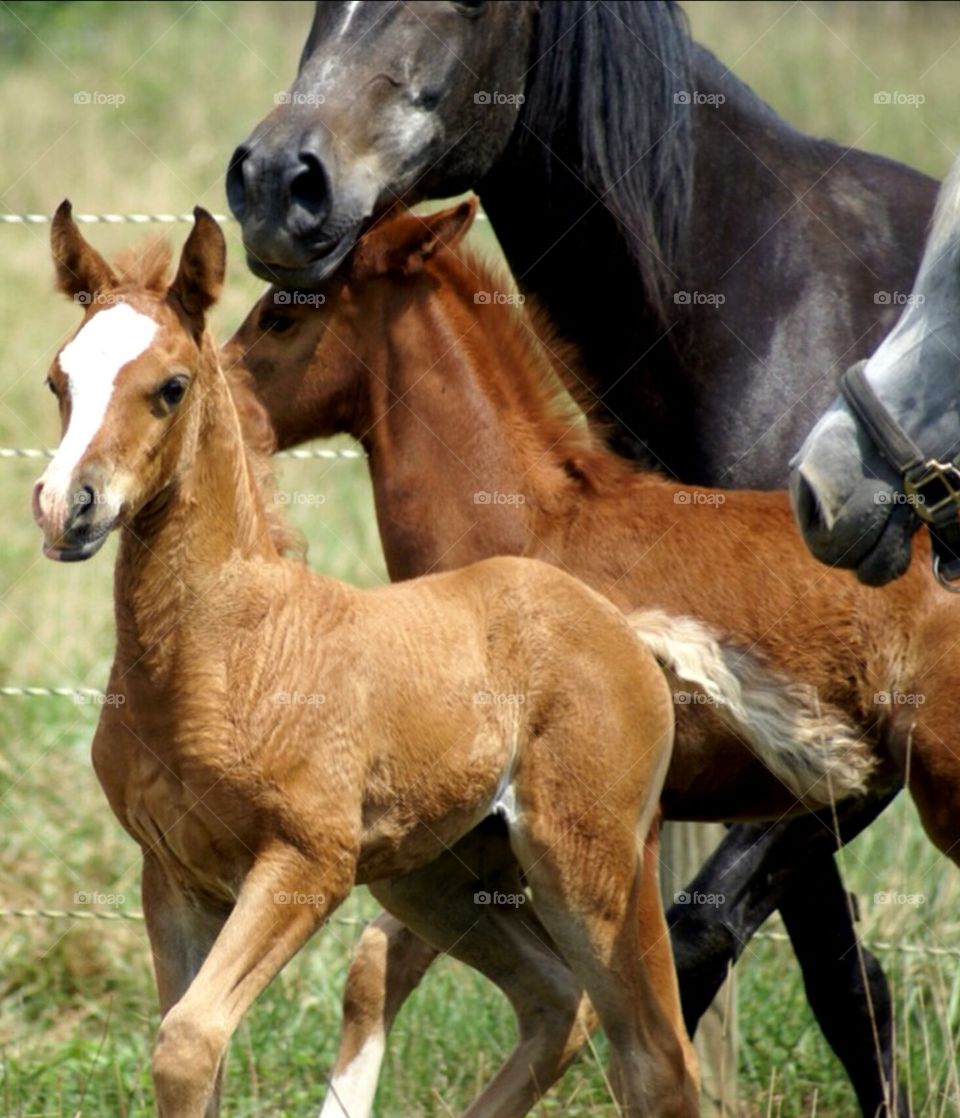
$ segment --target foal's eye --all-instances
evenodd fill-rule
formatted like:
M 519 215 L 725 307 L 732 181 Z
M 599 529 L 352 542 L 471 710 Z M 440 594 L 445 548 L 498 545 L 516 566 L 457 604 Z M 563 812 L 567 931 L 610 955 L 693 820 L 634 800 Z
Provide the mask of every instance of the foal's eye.
M 52 394 L 56 397 L 58 397 L 58 392 L 56 387 L 52 379 L 48 376 L 45 381 L 46 385 Z
M 158 390 L 157 396 L 167 407 L 172 408 L 177 406 L 181 401 L 185 393 L 187 385 L 185 381 L 180 377 L 173 377 L 162 384 Z
M 477 15 L 486 8 L 487 4 L 486 0 L 454 0 L 454 6 L 469 15 Z
M 289 316 L 279 315 L 271 312 L 263 316 L 260 321 L 260 327 L 262 331 L 277 335 L 285 333 L 292 329 L 295 324 L 295 319 Z

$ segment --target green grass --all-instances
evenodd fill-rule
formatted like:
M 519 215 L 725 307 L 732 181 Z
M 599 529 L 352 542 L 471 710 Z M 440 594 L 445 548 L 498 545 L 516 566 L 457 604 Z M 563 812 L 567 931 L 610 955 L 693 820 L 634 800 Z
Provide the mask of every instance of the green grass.
M 222 175 L 229 153 L 290 80 L 310 16 L 303 4 L 0 4 L 0 211 L 50 211 L 67 194 L 81 211 L 189 210 L 196 202 L 223 211 Z M 946 4 L 853 4 L 687 4 L 694 32 L 799 127 L 868 147 L 942 175 L 957 144 L 955 14 Z M 150 1114 L 149 1052 L 157 1021 L 142 924 L 0 918 L 0 1118 Z M 76 892 L 123 894 L 122 911 L 138 909 L 138 851 L 112 818 L 90 769 L 88 752 L 97 710 L 65 700 L 1 699 L 0 712 L 0 907 L 76 909 Z M 36 462 L 0 462 L 7 518 L 0 536 L 0 682 L 101 686 L 112 655 L 111 560 L 55 568 L 41 558 L 28 503 Z M 341 986 L 359 922 L 376 908 L 360 890 L 335 923 L 292 963 L 253 1009 L 232 1047 L 227 1115 L 302 1114 L 319 1107 L 336 1042 Z M 490 1074 L 513 1043 L 510 1013 L 481 980 L 446 960 L 437 966 L 403 1013 L 390 1049 L 377 1112 L 423 1117 L 456 1114 Z M 852 1094 L 810 1016 L 788 947 L 778 941 L 752 944 L 739 970 L 740 1110 L 744 1115 L 841 1116 L 853 1113 Z M 57 441 L 55 411 L 42 383 L 48 362 L 76 314 L 51 292 L 45 228 L 0 226 L 0 446 L 47 446 Z M 909 803 L 901 802 L 843 855 L 868 940 L 959 947 L 957 879 L 924 841 Z M 903 1069 L 919 1116 L 960 1114 L 955 1065 L 960 1013 L 960 971 L 956 958 L 882 952 L 894 987 Z M 363 462 L 284 462 L 282 486 L 325 494 L 322 507 L 292 506 L 316 568 L 367 586 L 385 577 Z M 540 1115 L 599 1115 L 613 1112 L 595 1056 L 589 1055 L 539 1107 Z M 229 229 L 232 269 L 215 327 L 224 337 L 262 288 L 243 268 L 235 230 Z M 108 253 L 142 235 L 131 228 L 95 228 L 90 236 Z M 920 108 L 875 105 L 878 89 L 924 93 Z M 75 104 L 79 91 L 124 94 L 120 108 Z M 875 904 L 878 892 L 924 894 L 922 906 Z

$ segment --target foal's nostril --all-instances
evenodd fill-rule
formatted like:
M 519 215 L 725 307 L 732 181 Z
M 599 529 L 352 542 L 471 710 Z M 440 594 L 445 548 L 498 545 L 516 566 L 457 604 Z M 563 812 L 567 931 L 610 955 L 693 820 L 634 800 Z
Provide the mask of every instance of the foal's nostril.
M 43 489 L 43 482 L 39 479 L 33 487 L 32 496 L 32 508 L 34 519 L 38 525 L 42 523 L 43 515 L 41 504 L 41 496 Z
M 226 178 L 226 191 L 229 207 L 235 218 L 242 221 L 246 211 L 246 190 L 245 173 L 247 169 L 246 163 L 250 154 L 250 148 L 245 145 L 240 145 L 234 152 L 229 162 Z
M 76 520 L 87 518 L 92 514 L 95 503 L 95 493 L 92 487 L 85 485 L 77 489 L 74 496 L 74 502 L 73 519 Z
M 330 182 L 323 164 L 318 156 L 309 150 L 300 151 L 300 170 L 291 181 L 290 188 L 291 201 L 298 204 L 320 223 L 327 217 L 330 207 Z

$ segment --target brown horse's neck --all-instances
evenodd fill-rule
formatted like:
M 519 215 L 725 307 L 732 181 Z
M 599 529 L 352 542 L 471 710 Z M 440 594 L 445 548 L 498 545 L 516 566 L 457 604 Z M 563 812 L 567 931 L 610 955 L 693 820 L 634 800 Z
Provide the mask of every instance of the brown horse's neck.
M 634 473 L 632 465 L 599 449 L 577 411 L 557 401 L 558 384 L 532 322 L 507 304 L 476 305 L 473 294 L 479 285 L 496 286 L 490 276 L 467 274 L 460 264 L 440 259 L 432 266 L 445 272 L 437 285 L 424 284 L 420 297 L 407 299 L 402 314 L 387 314 L 383 365 L 369 379 L 368 411 L 355 433 L 368 449 L 382 543 L 392 578 L 400 578 L 460 566 L 486 554 L 538 554 L 544 530 L 554 532 L 565 511 L 573 515 L 584 488 L 612 489 Z
M 157 496 L 122 530 L 115 574 L 115 609 L 118 638 L 118 658 L 163 671 L 180 636 L 195 623 L 203 625 L 213 597 L 221 597 L 226 566 L 251 561 L 278 562 L 263 501 L 242 436 L 234 404 L 209 337 L 204 336 L 204 382 L 193 387 L 204 395 L 182 421 L 194 427 L 184 445 L 189 460 L 179 477 Z

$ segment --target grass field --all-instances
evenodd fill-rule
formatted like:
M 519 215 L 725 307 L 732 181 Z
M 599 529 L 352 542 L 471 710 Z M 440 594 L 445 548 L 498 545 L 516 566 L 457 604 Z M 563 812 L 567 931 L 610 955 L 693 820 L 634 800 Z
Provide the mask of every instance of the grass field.
M 229 153 L 290 80 L 309 19 L 309 6 L 289 3 L 9 4 L 0 2 L 0 212 L 49 212 L 67 194 L 80 211 L 188 211 L 196 202 L 223 212 L 223 173 Z M 888 154 L 940 176 L 960 144 L 957 108 L 960 20 L 954 4 L 710 3 L 686 4 L 693 32 L 797 126 Z M 157 1022 L 143 928 L 134 922 L 0 918 L 0 1118 L 150 1114 L 149 1049 Z M 0 699 L 0 907 L 137 912 L 139 854 L 110 816 L 88 763 L 96 708 L 66 699 Z M 910 806 L 902 801 L 843 855 L 867 941 L 878 942 L 894 987 L 903 1071 L 918 1116 L 960 1115 L 960 1085 L 955 1068 L 960 1007 L 960 881 L 926 845 Z M 90 564 L 55 567 L 41 558 L 28 503 L 37 463 L 0 461 L 0 485 L 11 517 L 0 534 L 0 684 L 102 686 L 112 657 L 111 564 L 107 555 Z M 360 890 L 331 927 L 282 974 L 248 1017 L 232 1048 L 227 1115 L 302 1115 L 319 1106 L 336 1040 L 345 963 L 372 901 Z M 458 1113 L 512 1045 L 511 1014 L 483 982 L 454 963 L 442 962 L 403 1012 L 390 1048 L 377 1113 L 423 1118 Z M 744 1116 L 843 1116 L 855 1113 L 852 1093 L 813 1023 L 788 948 L 770 940 L 751 945 L 740 968 L 740 1105 Z M 48 361 L 75 318 L 75 308 L 52 295 L 45 227 L 0 225 L 0 446 L 50 446 L 58 438 L 53 405 L 42 384 Z M 364 465 L 340 461 L 282 464 L 283 487 L 325 492 L 322 514 L 301 505 L 291 509 L 309 540 L 312 566 L 361 585 L 385 579 Z M 537 1110 L 538 1115 L 599 1115 L 613 1112 L 599 1067 L 602 1043 Z M 235 230 L 229 230 L 232 270 L 215 325 L 225 337 L 261 288 L 243 268 Z M 100 248 L 113 251 L 141 234 L 134 229 L 98 227 L 89 234 Z M 873 96 L 883 90 L 924 95 L 924 103 L 877 105 Z M 914 903 L 878 903 L 876 894 L 903 894 Z M 904 953 L 903 944 L 926 945 L 940 953 Z M 83 893 L 113 897 L 113 902 L 87 905 Z

